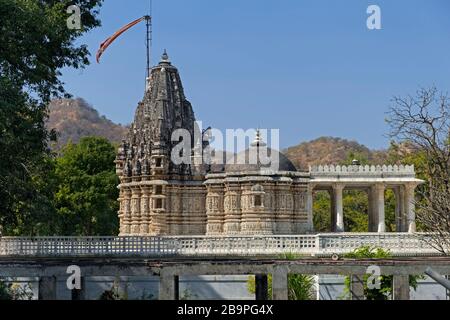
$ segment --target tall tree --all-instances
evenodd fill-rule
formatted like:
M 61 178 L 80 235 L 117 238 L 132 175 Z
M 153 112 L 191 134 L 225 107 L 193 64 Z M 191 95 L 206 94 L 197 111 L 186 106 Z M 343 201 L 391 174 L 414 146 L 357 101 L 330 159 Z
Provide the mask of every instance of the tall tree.
M 424 231 L 429 231 L 435 234 L 430 243 L 443 253 L 450 253 L 450 99 L 447 94 L 441 93 L 435 87 L 419 90 L 415 96 L 401 97 L 394 97 L 387 121 L 391 128 L 390 135 L 397 144 L 407 145 L 411 151 L 407 157 L 420 165 L 421 176 L 427 180 L 427 185 L 420 190 L 421 201 L 417 201 L 417 218 Z
M 99 26 L 100 22 L 97 18 L 97 10 L 103 0 L 76 0 L 72 1 L 36 0 L 0 0 L 0 157 L 0 227 L 3 226 L 4 233 L 13 235 L 24 234 L 37 234 L 47 231 L 40 230 L 51 213 L 51 206 L 49 202 L 50 187 L 45 183 L 51 170 L 50 151 L 47 145 L 48 140 L 56 138 L 53 132 L 47 132 L 44 125 L 47 114 L 47 105 L 52 97 L 66 95 L 60 77 L 61 69 L 65 67 L 81 68 L 87 65 L 89 53 L 86 46 L 77 44 L 76 40 L 82 35 L 93 28 Z M 71 16 L 67 12 L 68 5 L 76 5 L 80 8 L 82 29 L 78 30 L 68 28 L 67 19 Z
M 116 175 L 114 162 L 116 151 L 114 146 L 104 138 L 92 137 L 85 137 L 77 144 L 68 143 L 62 150 L 63 155 L 57 159 L 56 168 L 56 176 L 58 183 L 57 191 L 55 195 L 55 207 L 58 213 L 57 226 L 57 233 L 61 235 L 118 235 L 118 219 L 117 215 L 118 205 L 117 199 L 119 195 L 117 187 L 118 179 Z
M 97 19 L 98 9 L 103 0 L 0 0 L 0 62 L 0 70 L 3 77 L 7 78 L 19 88 L 26 89 L 35 94 L 38 99 L 36 102 L 47 102 L 53 96 L 65 93 L 60 77 L 62 68 L 66 67 L 81 68 L 89 64 L 89 53 L 86 45 L 77 45 L 76 40 L 85 33 L 95 27 L 99 26 L 101 22 Z M 81 29 L 69 28 L 71 14 L 67 13 L 69 5 L 76 5 L 80 9 Z

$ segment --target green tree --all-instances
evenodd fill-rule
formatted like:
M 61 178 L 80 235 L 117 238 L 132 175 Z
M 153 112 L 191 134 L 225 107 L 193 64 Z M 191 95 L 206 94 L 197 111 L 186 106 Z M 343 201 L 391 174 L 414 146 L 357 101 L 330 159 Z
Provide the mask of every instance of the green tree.
M 365 274 L 363 278 L 364 295 L 367 300 L 388 300 L 392 293 L 393 276 L 382 275 L 379 277 L 380 285 L 380 289 L 369 289 L 367 285 L 369 274 Z M 344 255 L 344 258 L 353 259 L 379 259 L 392 258 L 392 255 L 389 250 L 377 247 L 363 246 L 349 253 Z M 350 288 L 351 280 L 350 276 L 347 276 L 344 281 L 345 285 L 344 292 L 342 298 L 350 298 L 351 294 Z M 410 276 L 409 279 L 410 286 L 415 290 L 417 287 L 417 280 L 423 277 L 419 276 Z
M 30 284 L 28 283 L 22 286 L 20 283 L 14 282 L 5 283 L 4 281 L 0 279 L 0 300 L 31 300 L 33 297 L 33 292 Z
M 313 300 L 314 277 L 310 275 L 300 274 L 288 274 L 288 300 Z M 251 294 L 255 294 L 256 288 L 255 280 L 255 276 L 249 276 L 247 283 L 247 289 Z M 294 254 L 285 254 L 280 257 L 281 259 L 292 260 L 298 259 L 298 256 Z M 270 297 L 272 294 L 272 277 L 270 273 L 267 278 L 268 278 L 268 293 Z
M 52 170 L 51 154 L 47 142 L 55 138 L 55 134 L 46 130 L 44 123 L 47 116 L 47 105 L 52 97 L 65 94 L 63 84 L 60 80 L 60 70 L 66 67 L 81 68 L 89 64 L 87 46 L 78 44 L 77 39 L 86 32 L 99 25 L 96 10 L 103 0 L 76 0 L 72 1 L 34 0 L 0 0 L 0 170 L 0 227 L 3 226 L 3 233 L 9 235 L 34 235 L 49 232 L 49 223 L 52 212 L 50 197 L 52 193 L 51 186 L 46 183 Z M 76 30 L 67 28 L 67 7 L 73 3 L 80 7 L 82 30 Z
M 416 209 L 418 225 L 418 230 L 431 232 L 431 238 L 427 239 L 431 245 L 444 254 L 450 254 L 450 138 L 450 98 L 446 92 L 440 92 L 434 87 L 417 90 L 416 96 L 394 97 L 388 113 L 387 121 L 390 126 L 390 136 L 393 140 L 390 153 L 404 160 L 406 159 L 414 164 L 420 178 L 427 182 L 418 188 L 416 203 Z
M 128 300 L 128 284 L 125 284 L 124 288 L 121 291 L 120 284 L 120 277 L 116 276 L 111 288 L 112 289 L 106 290 L 100 295 L 99 300 Z
M 12 295 L 10 292 L 8 285 L 4 283 L 4 282 L 0 280 L 0 300 L 12 300 Z
M 357 190 L 345 190 L 343 196 L 344 225 L 345 230 L 349 232 L 368 232 L 368 200 L 367 193 L 363 191 Z
M 314 230 L 317 232 L 331 232 L 331 216 L 330 212 L 331 208 L 331 201 L 329 193 L 321 190 L 314 192 L 313 211 L 313 220 Z
M 54 204 L 58 214 L 58 233 L 64 235 L 118 235 L 118 220 L 117 215 L 118 205 L 117 201 L 118 195 L 118 179 L 115 173 L 115 147 L 104 138 L 92 137 L 85 137 L 77 144 L 68 143 L 62 150 L 62 156 L 57 159 L 55 172 L 58 183 Z
M 48 135 L 44 127 L 44 114 L 40 108 L 30 102 L 29 96 L 7 79 L 0 76 L 0 196 L 0 224 L 3 228 L 4 234 L 11 235 L 29 234 L 33 235 L 40 233 L 39 226 L 48 219 L 52 212 L 51 199 L 52 191 L 49 183 L 52 169 L 52 159 L 46 145 Z
M 11 81 L 17 87 L 35 93 L 36 101 L 46 103 L 53 96 L 65 93 L 60 77 L 62 68 L 66 67 L 81 68 L 89 64 L 89 53 L 86 45 L 80 45 L 76 40 L 86 32 L 100 25 L 100 21 L 97 19 L 98 9 L 103 0 L 5 0 L 0 0 L 0 19 L 1 23 L 0 42 L 0 74 Z M 68 28 L 67 21 L 71 14 L 66 12 L 69 5 L 77 5 L 81 12 L 81 30 Z

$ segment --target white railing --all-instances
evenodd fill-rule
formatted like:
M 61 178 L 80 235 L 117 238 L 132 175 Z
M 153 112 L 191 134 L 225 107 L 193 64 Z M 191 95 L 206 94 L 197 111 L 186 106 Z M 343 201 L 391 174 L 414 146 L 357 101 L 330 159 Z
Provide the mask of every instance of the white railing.
M 318 254 L 330 254 L 334 253 L 341 254 L 350 252 L 357 248 L 364 246 L 378 247 L 388 249 L 394 256 L 412 256 L 435 255 L 439 255 L 439 252 L 430 245 L 431 234 L 421 233 L 414 234 L 406 233 L 347 233 L 339 234 L 336 233 L 332 234 L 318 235 L 318 239 L 319 243 L 318 248 Z
M 271 236 L 231 236 L 217 237 L 209 236 L 125 237 L 38 237 L 34 238 L 14 237 L 0 237 L 0 256 L 52 257 L 115 256 L 121 257 L 126 256 L 168 257 L 173 256 L 244 256 L 277 255 L 290 253 L 315 256 L 347 253 L 361 246 L 375 246 L 390 250 L 393 255 L 398 256 L 404 255 L 411 256 L 438 255 L 439 253 L 424 241 L 430 235 L 422 234 L 394 233 L 330 233 L 330 234 Z
M 414 177 L 415 174 L 414 165 L 372 165 L 347 165 L 319 165 L 317 166 L 310 166 L 309 170 L 312 175 L 347 175 L 378 175 L 385 174 L 383 175 L 401 176 L 405 175 Z

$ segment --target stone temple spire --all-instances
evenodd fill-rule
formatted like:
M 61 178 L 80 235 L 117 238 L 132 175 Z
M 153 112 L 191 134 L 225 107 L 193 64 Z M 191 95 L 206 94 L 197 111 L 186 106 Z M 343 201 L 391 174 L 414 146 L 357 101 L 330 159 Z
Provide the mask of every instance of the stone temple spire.
M 171 142 L 172 133 L 178 129 L 186 129 L 191 135 L 191 146 L 194 147 L 195 116 L 191 104 L 185 97 L 182 83 L 177 68 L 172 65 L 166 50 L 165 50 L 158 65 L 154 66 L 151 70 L 146 91 L 143 100 L 139 103 L 127 138 L 122 144 L 116 161 L 118 174 L 122 173 L 124 165 L 132 166 L 125 171 L 129 174 L 144 174 L 148 167 L 151 175 L 168 175 L 172 174 L 183 175 L 190 173 L 190 168 L 188 164 L 175 165 L 170 161 L 171 151 L 178 142 Z
M 164 49 L 164 51 L 161 57 L 161 63 L 168 63 L 170 64 L 169 56 L 168 55 L 166 49 Z
M 264 141 L 262 137 L 259 129 L 257 129 L 256 132 L 255 139 L 251 144 L 252 147 L 265 147 L 267 145 Z

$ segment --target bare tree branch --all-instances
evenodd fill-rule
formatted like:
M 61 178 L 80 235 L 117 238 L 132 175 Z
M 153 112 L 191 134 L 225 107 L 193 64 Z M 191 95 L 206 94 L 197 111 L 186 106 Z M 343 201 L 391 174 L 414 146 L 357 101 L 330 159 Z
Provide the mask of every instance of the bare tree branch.
M 432 232 L 431 245 L 445 254 L 450 254 L 450 97 L 445 93 L 439 93 L 435 86 L 428 89 L 421 88 L 417 93 L 415 97 L 409 96 L 405 98 L 401 97 L 394 97 L 388 112 L 387 122 L 390 126 L 389 137 L 399 143 L 407 143 L 426 156 L 424 169 L 428 183 L 427 187 L 420 192 L 420 199 L 417 203 L 417 218 L 424 231 Z

